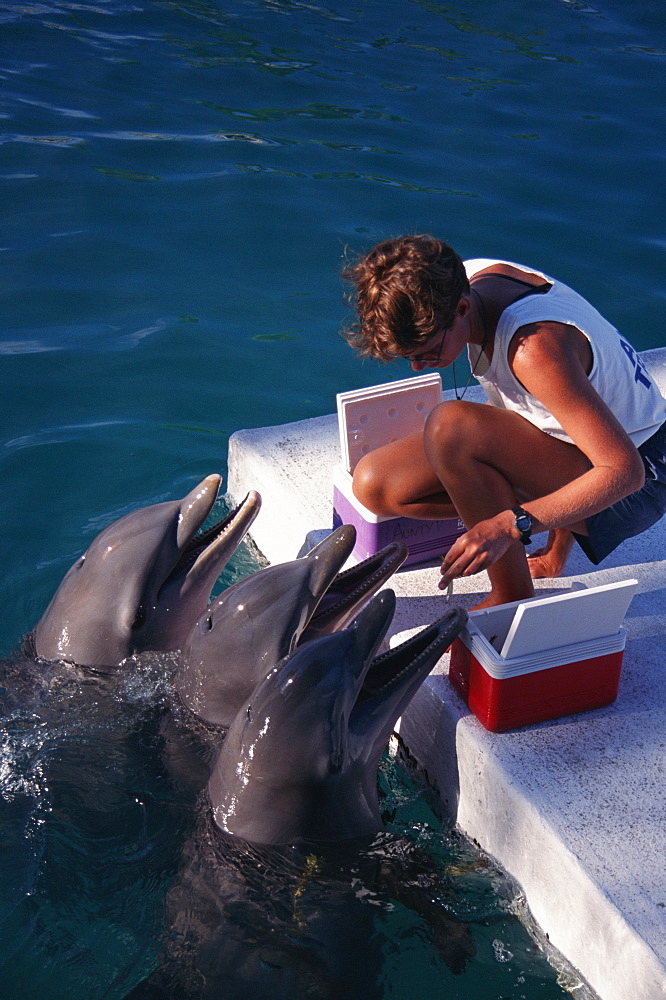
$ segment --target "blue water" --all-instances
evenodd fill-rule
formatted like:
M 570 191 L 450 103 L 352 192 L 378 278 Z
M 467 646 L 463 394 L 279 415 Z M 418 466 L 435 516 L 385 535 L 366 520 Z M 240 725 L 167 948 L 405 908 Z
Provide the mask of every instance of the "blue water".
M 38 618 L 67 567 L 103 526 L 134 507 L 184 495 L 204 474 L 225 470 L 228 435 L 238 428 L 280 423 L 333 412 L 337 392 L 405 375 L 404 370 L 356 360 L 337 332 L 348 317 L 339 276 L 345 256 L 389 235 L 430 230 L 450 241 L 463 256 L 500 256 L 538 267 L 579 289 L 641 349 L 663 345 L 664 69 L 666 26 L 661 0 L 537 0 L 446 4 L 428 0 L 320 0 L 94 0 L 6 0 L 0 8 L 2 328 L 0 338 L 2 385 L 0 531 L 0 652 L 8 655 Z M 161 765 L 160 724 L 168 713 L 168 664 L 149 664 L 100 694 L 83 677 L 56 685 L 44 704 L 13 708 L 5 722 L 0 770 L 3 853 L 9 860 L 0 884 L 4 951 L 1 984 L 4 997 L 122 997 L 156 961 L 162 902 L 188 832 L 194 802 L 180 793 Z M 456 887 L 447 906 L 471 922 L 478 952 L 461 977 L 443 972 L 422 933 L 397 920 L 384 992 L 387 997 L 546 998 L 563 996 L 555 974 L 513 915 L 512 894 L 467 846 L 438 833 L 433 815 L 420 818 L 421 796 L 389 761 L 386 772 L 406 799 L 395 823 L 421 837 Z M 223 585 L 257 565 L 253 553 L 243 550 L 224 576 Z

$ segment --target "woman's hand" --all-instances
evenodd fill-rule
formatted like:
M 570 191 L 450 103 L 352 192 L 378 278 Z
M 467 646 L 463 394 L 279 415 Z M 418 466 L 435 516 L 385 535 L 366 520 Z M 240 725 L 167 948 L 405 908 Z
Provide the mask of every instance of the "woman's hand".
M 481 521 L 457 539 L 443 559 L 441 568 L 442 576 L 438 585 L 439 589 L 445 589 L 450 581 L 456 578 L 473 575 L 486 569 L 502 557 L 507 550 L 519 537 L 513 513 L 507 510 L 489 519 Z

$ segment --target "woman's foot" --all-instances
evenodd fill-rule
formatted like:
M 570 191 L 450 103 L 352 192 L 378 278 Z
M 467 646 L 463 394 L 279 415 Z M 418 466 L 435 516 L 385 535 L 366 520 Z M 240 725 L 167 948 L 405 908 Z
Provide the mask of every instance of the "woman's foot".
M 499 605 L 528 599 L 534 596 L 534 592 L 521 594 L 517 592 L 512 592 L 506 596 L 498 593 L 493 590 L 488 596 L 469 610 L 479 610 L 498 606 Z
M 561 528 L 549 531 L 548 538 L 545 546 L 528 555 L 528 566 L 532 579 L 559 577 L 565 568 L 566 562 L 574 542 L 574 536 L 569 530 Z

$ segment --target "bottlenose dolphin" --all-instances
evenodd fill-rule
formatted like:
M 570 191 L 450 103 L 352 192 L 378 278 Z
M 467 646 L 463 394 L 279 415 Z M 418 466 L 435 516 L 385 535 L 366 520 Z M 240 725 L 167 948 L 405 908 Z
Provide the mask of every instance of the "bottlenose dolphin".
M 237 714 L 222 745 L 199 815 L 197 834 L 185 846 L 179 877 L 169 890 L 166 909 L 170 927 L 159 968 L 130 993 L 131 1000 L 219 1000 L 304 1000 L 315 997 L 325 1000 L 379 1000 L 384 994 L 385 956 L 396 952 L 398 941 L 386 938 L 386 918 L 398 903 L 423 920 L 432 948 L 452 972 L 461 972 L 475 950 L 469 927 L 438 902 L 447 879 L 417 847 L 383 829 L 377 790 L 377 764 L 395 722 L 428 672 L 463 626 L 467 613 L 456 608 L 393 650 L 375 657 L 393 616 L 396 596 L 388 589 L 372 598 L 349 627 L 303 644 L 270 671 Z
M 356 533 L 352 525 L 342 525 L 305 555 L 292 561 L 268 567 L 234 584 L 213 601 L 195 624 L 183 648 L 182 659 L 176 678 L 176 688 L 184 704 L 202 719 L 215 725 L 228 726 L 255 687 L 278 662 L 300 645 L 317 637 L 342 628 L 405 560 L 408 548 L 401 542 L 393 543 L 372 557 L 344 572 L 339 572 L 354 548 Z
M 34 655 L 43 660 L 61 660 L 92 667 L 113 667 L 132 654 L 146 650 L 167 651 L 180 649 L 194 622 L 207 605 L 213 585 L 260 510 L 261 496 L 252 490 L 242 503 L 223 520 L 197 536 L 216 499 L 222 477 L 215 474 L 208 476 L 183 499 L 151 505 L 125 515 L 102 531 L 67 573 L 31 636 Z
M 466 623 L 466 611 L 453 607 L 440 619 L 394 649 L 372 659 L 392 620 L 396 595 L 388 589 L 372 599 L 347 628 L 304 644 L 273 668 L 239 710 L 228 731 L 208 785 L 214 821 L 221 830 L 255 844 L 286 845 L 304 841 L 334 841 L 368 835 L 382 829 L 376 786 L 377 763 L 397 720 L 428 673 Z

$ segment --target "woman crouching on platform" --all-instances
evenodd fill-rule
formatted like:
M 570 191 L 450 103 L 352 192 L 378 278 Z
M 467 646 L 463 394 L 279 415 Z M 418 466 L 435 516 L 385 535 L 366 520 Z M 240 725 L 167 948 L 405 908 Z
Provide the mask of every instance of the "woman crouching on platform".
M 403 438 L 367 454 L 356 466 L 353 484 L 355 496 L 376 515 L 437 519 L 460 516 L 467 529 L 443 559 L 440 589 L 454 579 L 487 569 L 493 590 L 479 608 L 532 597 L 532 577 L 560 575 L 575 539 L 595 565 L 626 539 L 647 529 L 666 512 L 666 403 L 632 346 L 586 300 L 564 284 L 534 269 L 506 261 L 483 259 L 463 261 L 450 246 L 426 234 L 383 241 L 343 272 L 352 284 L 358 319 L 346 336 L 359 354 L 383 360 L 406 359 L 414 371 L 452 365 L 466 346 L 472 375 L 483 385 L 490 406 L 459 398 L 441 403 L 430 413 L 422 433 Z M 550 531 L 546 545 L 528 559 L 525 548 L 532 533 Z

